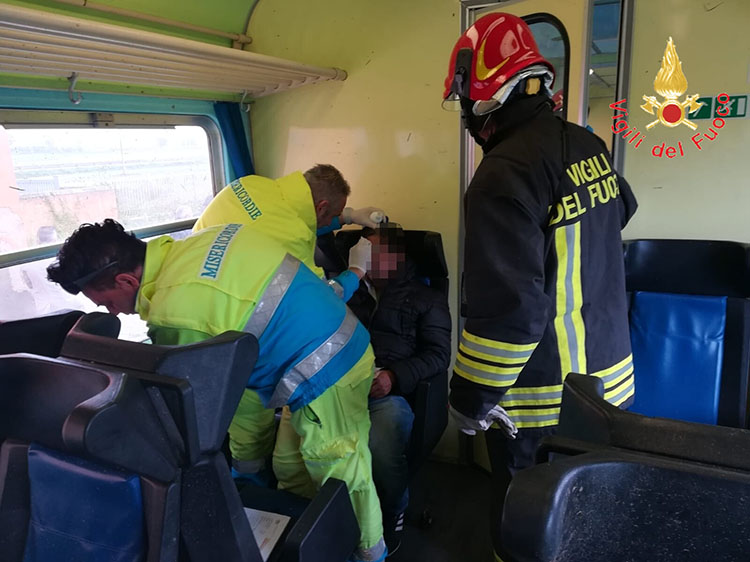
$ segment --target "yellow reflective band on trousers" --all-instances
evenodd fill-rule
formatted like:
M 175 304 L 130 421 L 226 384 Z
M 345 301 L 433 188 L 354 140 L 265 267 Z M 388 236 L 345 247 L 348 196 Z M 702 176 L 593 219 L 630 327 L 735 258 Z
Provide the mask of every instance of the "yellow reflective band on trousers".
M 492 340 L 480 337 L 463 330 L 459 343 L 459 347 L 454 370 L 458 375 L 473 382 L 495 387 L 509 387 L 513 385 L 536 347 L 538 343 L 522 344 Z
M 505 409 L 511 419 L 518 428 L 535 428 L 555 426 L 558 422 L 562 398 L 563 384 L 538 387 L 513 387 L 509 389 L 498 404 Z M 604 386 L 604 399 L 616 406 L 620 406 L 633 396 L 635 389 L 634 384 L 632 355 L 629 356 L 608 368 L 590 373 L 589 375 L 601 378 Z M 499 427 L 494 423 L 493 428 Z
M 570 372 L 583 373 L 587 372 L 585 341 L 585 329 L 581 311 L 583 302 L 581 282 L 581 226 L 579 222 L 574 224 L 558 228 L 555 233 L 555 247 L 557 259 L 556 302 L 556 315 L 554 321 L 554 327 L 557 339 L 562 376 L 563 380 Z
M 382 518 L 379 502 L 372 478 L 371 457 L 368 445 L 370 425 L 368 406 L 368 397 L 372 381 L 374 357 L 370 346 L 367 351 L 349 372 L 313 402 L 292 413 L 288 407 L 284 408 L 273 455 L 273 468 L 281 489 L 309 497 L 329 478 L 339 478 L 347 483 L 351 500 L 361 529 L 360 549 L 377 548 L 382 538 Z

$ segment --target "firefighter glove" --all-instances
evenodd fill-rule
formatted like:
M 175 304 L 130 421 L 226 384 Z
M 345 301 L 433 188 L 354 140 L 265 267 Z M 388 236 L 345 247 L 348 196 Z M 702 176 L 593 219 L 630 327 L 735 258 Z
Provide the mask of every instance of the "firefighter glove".
M 515 439 L 518 429 L 510 418 L 505 410 L 500 406 L 496 404 L 488 413 L 484 419 L 474 419 L 464 415 L 455 409 L 451 407 L 450 412 L 454 420 L 462 432 L 468 435 L 475 435 L 477 431 L 485 431 L 491 427 L 496 422 L 498 427 L 508 439 Z
M 385 212 L 381 209 L 374 207 L 366 207 L 358 209 L 354 209 L 350 207 L 345 207 L 341 215 L 341 219 L 344 224 L 356 224 L 367 227 L 373 228 L 377 228 L 380 223 L 386 220 Z

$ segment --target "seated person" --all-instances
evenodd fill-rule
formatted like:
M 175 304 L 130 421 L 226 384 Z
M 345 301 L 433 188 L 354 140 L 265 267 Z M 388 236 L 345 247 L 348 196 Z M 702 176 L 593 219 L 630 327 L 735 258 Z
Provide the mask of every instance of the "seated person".
M 391 553 L 399 546 L 405 510 L 408 504 L 408 468 L 406 456 L 414 417 L 412 406 L 416 387 L 421 380 L 427 380 L 448 369 L 451 355 L 451 321 L 446 296 L 415 278 L 415 265 L 405 254 L 405 235 L 401 227 L 392 223 L 386 223 L 376 230 L 364 228 L 361 235 L 371 242 L 371 268 L 348 304 L 369 332 L 375 356 L 376 373 L 370 393 L 369 407 L 371 420 L 370 445 L 373 461 L 373 476 L 383 511 L 385 539 Z

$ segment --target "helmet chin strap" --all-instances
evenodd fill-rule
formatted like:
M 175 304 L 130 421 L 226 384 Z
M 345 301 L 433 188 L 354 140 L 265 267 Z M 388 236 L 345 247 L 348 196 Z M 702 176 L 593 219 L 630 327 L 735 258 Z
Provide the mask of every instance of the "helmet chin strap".
M 473 113 L 472 109 L 474 101 L 465 97 L 461 97 L 460 100 L 462 110 L 461 115 L 464 126 L 476 143 L 482 148 L 487 141 L 481 135 L 488 123 L 492 113 L 481 116 L 477 116 Z

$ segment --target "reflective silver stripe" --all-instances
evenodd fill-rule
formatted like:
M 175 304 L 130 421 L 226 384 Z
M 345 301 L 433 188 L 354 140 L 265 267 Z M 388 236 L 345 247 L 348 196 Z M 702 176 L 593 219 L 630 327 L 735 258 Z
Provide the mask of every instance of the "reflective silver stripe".
M 300 266 L 300 261 L 288 254 L 287 254 L 277 269 L 272 280 L 263 293 L 245 326 L 244 331 L 252 334 L 259 338 L 267 326 L 289 287 Z
M 492 356 L 500 360 L 515 360 L 516 364 L 521 359 L 523 363 L 530 358 L 534 350 L 522 351 L 514 351 L 498 349 L 473 342 L 469 340 L 462 335 L 460 339 L 460 343 L 465 346 L 468 350 Z
M 548 399 L 561 399 L 562 393 L 562 389 L 548 392 L 534 392 L 532 388 L 520 388 L 516 389 L 509 389 L 504 398 L 507 401 L 541 400 Z
M 367 562 L 380 560 L 385 552 L 386 546 L 383 537 L 374 546 L 367 548 L 359 548 L 355 551 L 354 556 L 357 561 Z
M 509 412 L 509 416 L 514 423 L 519 423 L 521 424 L 533 422 L 536 423 L 548 421 L 557 421 L 559 417 L 559 413 L 553 413 L 542 415 L 519 415 L 523 412 L 522 411 L 516 412 Z
M 606 400 L 611 404 L 617 405 L 621 402 L 628 393 L 634 390 L 634 377 L 631 376 L 627 384 L 625 384 L 623 389 L 614 396 Z
M 261 470 L 265 468 L 266 461 L 263 458 L 254 460 L 240 460 L 232 458 L 232 467 L 238 472 L 247 474 L 260 472 Z
M 329 286 L 335 293 L 339 298 L 343 298 L 344 293 L 344 289 L 342 285 L 333 279 L 328 281 Z
M 468 374 L 478 378 L 496 382 L 512 384 L 516 381 L 523 367 L 519 366 L 517 368 L 511 367 L 507 368 L 513 372 L 507 374 L 493 373 L 478 369 L 465 363 L 462 359 L 461 355 L 459 354 L 456 360 L 455 368 Z M 488 366 L 488 368 L 492 368 L 492 366 Z
M 347 307 L 345 317 L 337 330 L 330 337 L 311 353 L 299 362 L 282 376 L 277 385 L 267 407 L 272 408 L 280 407 L 286 404 L 299 385 L 305 381 L 310 379 L 316 374 L 348 343 L 355 331 L 358 322 L 355 315 Z
M 622 367 L 613 373 L 602 377 L 600 377 L 605 387 L 612 381 L 617 378 L 624 374 L 629 370 L 633 370 L 633 364 L 632 359 Z

